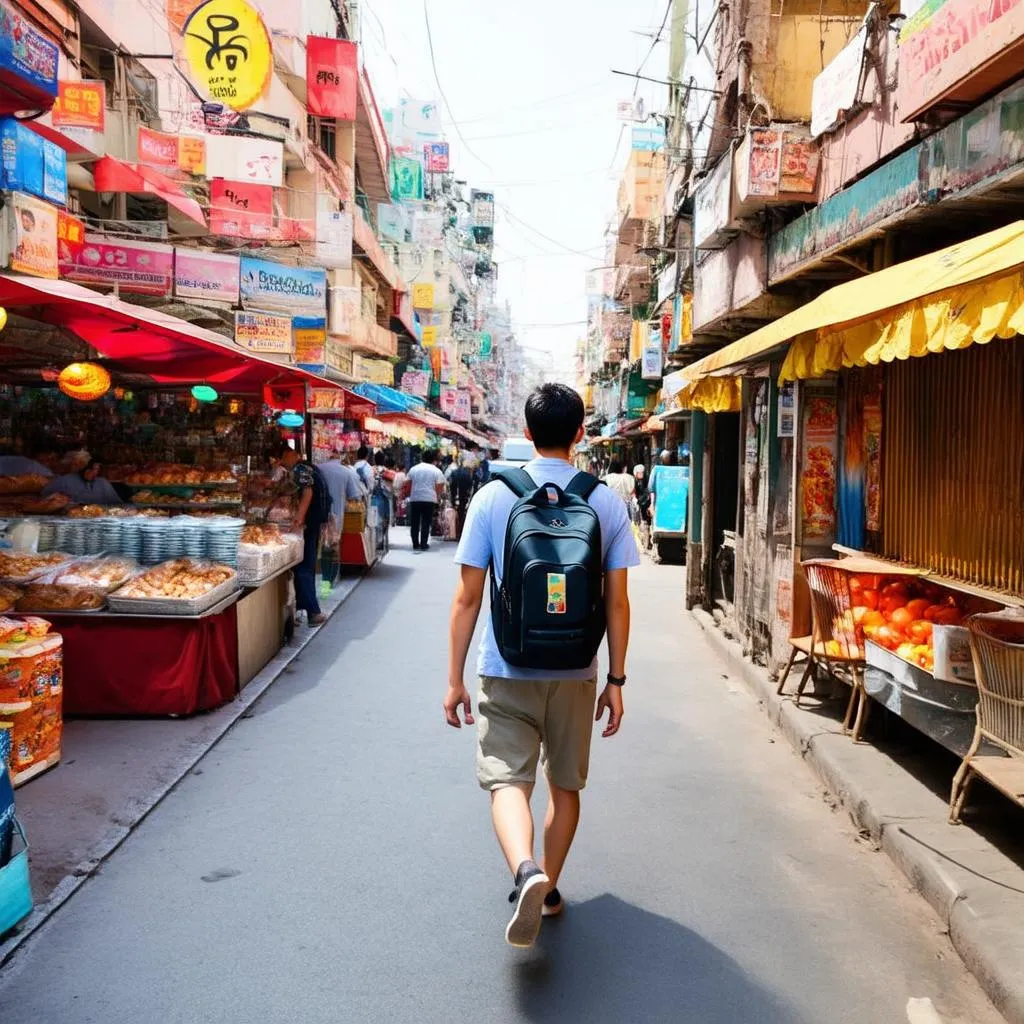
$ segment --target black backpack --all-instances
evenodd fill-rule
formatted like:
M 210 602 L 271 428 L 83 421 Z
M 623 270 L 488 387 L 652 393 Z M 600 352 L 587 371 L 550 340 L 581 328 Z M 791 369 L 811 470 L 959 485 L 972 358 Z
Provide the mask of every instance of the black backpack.
M 603 589 L 603 560 L 600 521 L 587 500 L 600 481 L 590 474 L 579 472 L 564 490 L 550 483 L 538 486 L 524 469 L 497 469 L 490 476 L 510 488 L 517 498 L 509 517 L 504 543 L 503 580 L 499 586 L 491 566 L 491 616 L 497 647 L 505 662 L 517 667 L 554 671 L 586 669 L 591 665 L 604 636 L 606 625 Z

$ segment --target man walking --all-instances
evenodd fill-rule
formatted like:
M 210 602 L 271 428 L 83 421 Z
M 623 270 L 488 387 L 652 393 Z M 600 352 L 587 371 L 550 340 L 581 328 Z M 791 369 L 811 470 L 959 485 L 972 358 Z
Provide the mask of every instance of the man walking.
M 445 479 L 443 473 L 436 467 L 437 451 L 429 449 L 423 452 L 420 463 L 410 469 L 405 485 L 409 497 L 411 534 L 414 551 L 426 551 L 429 547 L 430 530 L 438 504 L 443 500 L 445 492 Z
M 369 460 L 370 453 L 369 448 L 365 445 L 361 445 L 357 452 L 357 460 L 354 467 L 360 481 L 365 488 L 368 494 L 372 492 L 374 481 L 374 472 Z
M 469 457 L 466 453 L 462 453 L 459 458 L 459 462 L 453 473 L 447 478 L 450 500 L 456 514 L 456 540 L 461 540 L 468 508 L 474 489 L 474 476 L 468 465 Z
M 308 626 L 320 626 L 325 620 L 318 602 L 316 590 L 316 572 L 321 533 L 330 515 L 331 497 L 323 476 L 316 467 L 302 460 L 298 451 L 286 446 L 280 454 L 280 463 L 289 472 L 297 493 L 297 505 L 293 525 L 296 530 L 302 533 L 304 540 L 303 560 L 294 570 L 297 609 L 306 612 Z
M 538 456 L 524 467 L 538 491 L 521 499 L 500 479 L 481 489 L 471 503 L 456 560 L 462 569 L 451 613 L 449 681 L 443 708 L 448 725 L 460 728 L 459 706 L 468 725 L 474 722 L 464 676 L 467 653 L 481 607 L 488 569 L 493 571 L 495 588 L 505 595 L 503 579 L 506 535 L 513 506 L 518 508 L 516 520 L 547 503 L 568 509 L 578 519 L 596 514 L 599 525 L 598 599 L 582 632 L 600 637 L 606 620 L 610 669 L 605 688 L 597 697 L 597 657 L 582 668 L 551 670 L 509 664 L 502 607 L 484 627 L 477 666 L 480 677 L 477 776 L 481 787 L 490 792 L 493 827 L 515 882 L 513 915 L 506 929 L 506 941 L 515 946 L 530 947 L 538 934 L 542 916 L 558 915 L 563 905 L 557 885 L 579 821 L 580 793 L 587 781 L 592 724 L 609 711 L 603 737 L 616 735 L 623 716 L 622 690 L 630 622 L 626 571 L 640 561 L 627 511 L 620 497 L 588 476 L 579 478 L 570 460 L 573 448 L 583 437 L 584 406 L 579 394 L 562 384 L 545 384 L 531 394 L 526 404 L 527 437 L 533 441 Z M 564 635 L 557 624 L 573 612 L 580 598 L 578 574 L 567 586 L 569 566 L 564 572 L 546 573 L 546 613 L 555 628 L 535 633 Z M 541 863 L 534 862 L 534 824 L 529 803 L 541 754 L 549 791 Z M 560 511 L 546 516 L 550 528 L 563 526 L 570 516 Z M 534 601 L 525 582 L 510 577 L 509 588 L 523 587 L 519 597 Z M 495 617 L 502 620 L 502 647 L 495 634 Z M 545 576 L 533 577 L 543 592 Z

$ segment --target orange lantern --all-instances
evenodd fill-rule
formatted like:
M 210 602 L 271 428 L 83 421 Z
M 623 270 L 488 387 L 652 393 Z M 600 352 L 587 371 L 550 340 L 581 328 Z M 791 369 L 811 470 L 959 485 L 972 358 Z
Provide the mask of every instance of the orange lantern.
M 83 362 L 69 364 L 60 373 L 57 380 L 58 386 L 63 393 L 76 400 L 89 401 L 102 397 L 111 387 L 111 379 L 109 374 L 103 367 L 93 363 Z

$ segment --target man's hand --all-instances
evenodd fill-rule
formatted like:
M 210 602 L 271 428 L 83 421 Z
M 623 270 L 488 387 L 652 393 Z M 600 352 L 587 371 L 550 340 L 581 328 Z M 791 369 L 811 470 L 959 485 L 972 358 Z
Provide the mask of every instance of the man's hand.
M 598 699 L 595 720 L 600 722 L 606 709 L 610 712 L 607 724 L 601 735 L 606 738 L 615 735 L 619 730 L 624 712 L 622 688 L 613 684 L 608 684 Z
M 475 721 L 471 708 L 471 698 L 463 683 L 449 684 L 448 691 L 443 705 L 447 724 L 455 728 L 461 728 L 462 724 L 459 717 L 458 710 L 462 705 L 465 724 L 472 725 Z

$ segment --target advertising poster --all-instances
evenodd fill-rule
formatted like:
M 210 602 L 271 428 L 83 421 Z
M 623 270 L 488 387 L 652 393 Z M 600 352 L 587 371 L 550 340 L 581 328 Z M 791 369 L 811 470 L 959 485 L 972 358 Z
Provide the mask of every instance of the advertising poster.
M 449 170 L 449 144 L 445 142 L 436 142 L 425 145 L 425 154 L 426 168 L 428 172 L 445 172 Z
M 139 163 L 163 169 L 177 170 L 179 165 L 179 140 L 177 136 L 164 133 L 140 126 L 138 130 L 138 138 L 137 149 Z
M 803 406 L 803 440 L 801 458 L 801 534 L 804 541 L 818 541 L 830 544 L 835 534 L 836 518 L 836 481 L 839 419 L 836 396 L 810 393 Z
M 174 277 L 174 248 L 167 245 L 106 238 L 87 234 L 83 248 L 76 255 L 69 252 L 67 260 L 62 259 L 59 265 L 60 276 L 65 279 L 82 283 L 116 286 L 122 291 L 159 296 L 165 296 L 171 293 Z
M 429 372 L 422 370 L 407 370 L 403 373 L 400 388 L 402 392 L 424 398 L 428 396 L 431 377 Z
M 431 348 L 437 345 L 440 329 L 438 326 L 427 325 L 422 327 L 420 341 L 421 346 L 425 348 Z
M 196 175 L 206 175 L 206 146 L 204 138 L 186 135 L 178 137 L 178 169 L 184 172 Z
M 294 362 L 313 373 L 322 373 L 326 363 L 326 319 L 322 317 L 295 317 L 292 322 Z
M 420 160 L 401 156 L 392 156 L 390 163 L 391 193 L 400 202 L 421 201 L 424 197 L 423 165 Z
M 656 492 L 653 530 L 663 533 L 685 533 L 687 510 L 689 478 L 689 468 L 684 466 L 668 466 L 658 464 L 653 471 L 652 482 L 656 479 Z
M 9 71 L 54 98 L 58 93 L 58 66 L 60 51 L 58 46 L 41 32 L 6 0 L 0 0 L 0 71 Z
M 177 247 L 175 255 L 175 295 L 180 298 L 216 301 L 237 304 L 239 299 L 239 282 L 240 260 L 235 255 L 192 251 Z
M 58 209 L 25 193 L 14 192 L 11 196 L 10 217 L 11 244 L 10 269 L 22 273 L 44 278 L 54 279 L 58 278 Z
M 433 309 L 435 298 L 435 291 L 433 283 L 415 283 L 412 288 L 412 297 L 413 307 L 418 310 L 423 309 L 428 310 Z
M 223 178 L 230 181 L 278 187 L 283 185 L 284 162 L 283 145 L 280 141 L 272 139 L 260 139 L 234 135 L 209 135 L 205 138 L 206 148 L 206 171 L 209 178 Z
M 2 161 L 0 165 L 0 186 L 13 191 L 21 191 L 63 206 L 67 199 L 66 153 L 62 149 L 13 118 L 0 118 L 0 145 L 2 149 Z
M 277 354 L 290 355 L 292 351 L 292 317 L 254 311 L 236 311 L 235 316 L 235 342 L 249 351 L 265 354 Z
M 323 411 L 344 412 L 345 406 L 345 391 L 340 388 L 322 388 L 310 387 L 308 391 L 308 397 L 307 406 L 310 411 Z
M 796 387 L 794 382 L 787 382 L 779 387 L 778 394 L 777 421 L 777 437 L 782 438 L 795 438 Z
M 471 395 L 469 391 L 465 390 L 457 390 L 452 415 L 453 422 L 468 423 L 471 417 Z
M 309 36 L 306 41 L 307 112 L 314 116 L 346 121 L 355 121 L 358 89 L 358 48 L 355 42 L 340 39 Z
M 53 126 L 57 128 L 73 127 L 103 132 L 105 127 L 106 92 L 103 80 L 75 82 L 59 82 L 57 99 L 51 111 Z
M 882 473 L 881 446 L 883 423 L 883 404 L 882 381 L 880 377 L 866 388 L 863 401 L 864 454 L 865 462 L 865 525 L 868 532 L 880 534 L 882 527 L 881 519 L 882 509 L 881 477 Z
M 326 271 L 322 268 L 295 267 L 243 255 L 240 267 L 240 293 L 243 306 L 250 306 L 261 309 L 292 311 L 301 314 L 321 314 L 326 311 L 327 290 Z
M 449 386 L 443 386 L 440 388 L 439 401 L 441 411 L 446 415 L 451 416 L 455 409 L 457 394 L 457 389 Z
M 214 178 L 210 183 L 210 229 L 213 234 L 252 239 L 267 239 L 273 232 L 273 189 L 266 185 L 257 185 Z
M 63 210 L 59 210 L 57 222 L 57 246 L 58 262 L 78 262 L 85 243 L 85 226 L 84 222 Z
M 865 547 L 865 479 L 863 394 L 859 379 L 852 374 L 847 380 L 843 413 L 843 423 L 842 464 L 838 482 L 838 502 L 839 516 L 837 538 L 840 544 L 860 550 Z

